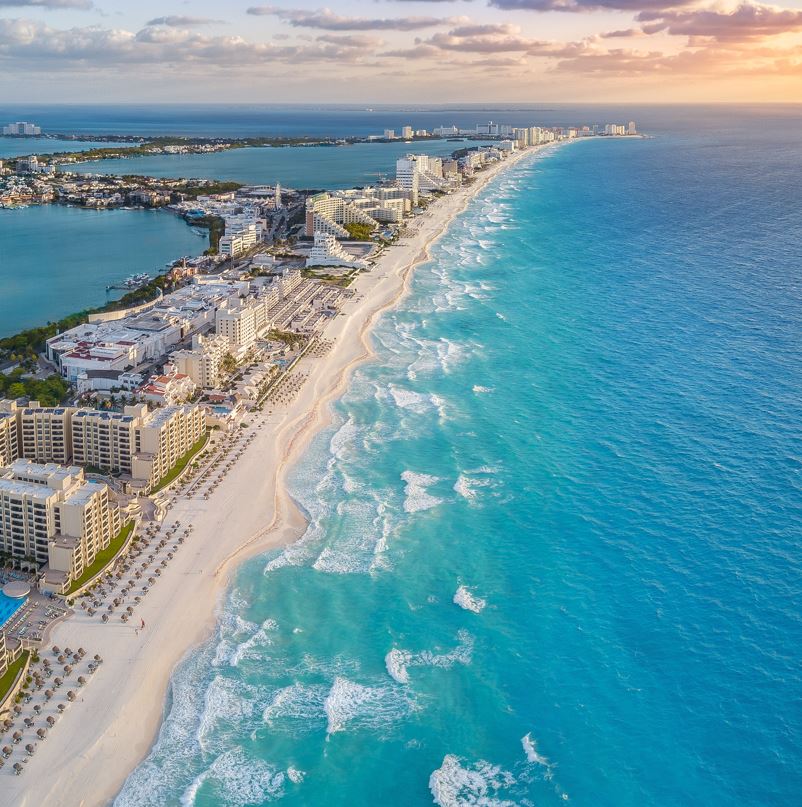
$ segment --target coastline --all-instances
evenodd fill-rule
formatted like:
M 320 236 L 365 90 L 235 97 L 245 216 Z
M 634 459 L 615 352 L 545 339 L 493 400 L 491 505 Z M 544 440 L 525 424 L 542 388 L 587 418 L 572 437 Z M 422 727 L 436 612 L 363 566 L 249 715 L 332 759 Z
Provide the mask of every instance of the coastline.
M 474 184 L 444 198 L 410 222 L 410 234 L 384 253 L 374 268 L 356 281 L 357 295 L 330 324 L 324 336 L 335 343 L 330 353 L 321 358 L 306 357 L 299 369 L 311 371 L 297 398 L 287 405 L 252 414 L 248 421 L 254 440 L 208 501 L 178 498 L 167 519 L 193 523 L 196 531 L 139 608 L 148 628 L 136 635 L 133 625 L 97 623 L 80 612 L 56 628 L 49 643 L 84 646 L 92 653 L 99 652 L 106 660 L 80 700 L 85 702 L 70 708 L 38 752 L 24 777 L 11 779 L 5 788 L 8 805 L 106 805 L 114 798 L 130 772 L 149 752 L 162 720 L 165 695 L 175 665 L 214 631 L 219 600 L 236 566 L 245 559 L 300 537 L 306 521 L 286 490 L 286 474 L 313 438 L 331 419 L 331 402 L 345 391 L 355 368 L 375 353 L 368 336 L 382 313 L 397 304 L 407 291 L 414 267 L 428 259 L 430 246 L 445 233 L 453 220 L 493 178 L 540 150 L 532 149 L 514 155 L 479 175 Z M 260 503 L 250 511 L 241 508 L 244 501 Z M 92 793 L 85 793 L 90 780 Z

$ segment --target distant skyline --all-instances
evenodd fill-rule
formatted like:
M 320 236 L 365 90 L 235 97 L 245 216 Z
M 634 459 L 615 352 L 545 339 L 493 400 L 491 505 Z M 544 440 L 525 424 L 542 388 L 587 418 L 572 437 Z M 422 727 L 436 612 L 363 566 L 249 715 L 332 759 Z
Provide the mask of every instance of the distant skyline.
M 372 2 L 294 2 L 276 3 L 143 0 L 134 4 L 120 0 L 0 0 L 0 97 L 5 103 L 106 102 L 309 103 L 590 102 L 802 101 L 802 0 L 781 7 L 754 2 L 724 3 L 681 0 L 376 0 Z

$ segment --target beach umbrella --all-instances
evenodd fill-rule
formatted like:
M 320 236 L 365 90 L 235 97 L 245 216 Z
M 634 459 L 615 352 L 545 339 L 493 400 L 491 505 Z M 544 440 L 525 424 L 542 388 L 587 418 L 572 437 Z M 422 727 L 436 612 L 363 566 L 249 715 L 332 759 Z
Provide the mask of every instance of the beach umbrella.
M 99 663 L 102 662 L 102 658 L 99 654 L 95 654 L 94 656 L 94 660 Z
M 34 711 L 35 711 L 37 715 L 41 713 L 42 708 L 41 705 L 38 704 L 34 706 Z
M 21 713 L 22 709 L 22 707 L 17 704 L 16 706 L 15 704 L 13 711 L 18 715 Z
M 54 693 L 53 690 L 49 689 L 45 691 L 45 697 L 48 701 L 52 698 Z
M 103 614 L 102 617 L 102 621 L 104 622 L 108 622 L 108 614 Z
M 59 647 L 55 645 L 52 648 L 53 655 L 59 655 L 60 651 Z
M 77 680 L 77 682 L 79 686 L 83 686 L 86 682 L 86 678 L 83 676 L 79 676 Z
M 57 659 L 58 663 L 60 664 L 64 664 L 65 660 L 66 660 L 64 655 L 59 655 Z
M 71 655 L 73 651 L 68 647 L 66 649 L 65 647 L 64 653 L 67 655 Z
M 35 721 L 31 718 L 29 717 L 24 719 L 24 724 L 25 722 L 26 727 L 31 728 L 34 722 Z
M 121 620 L 123 623 L 127 623 L 129 617 L 128 614 L 124 613 L 121 616 Z
M 51 663 L 49 660 L 50 659 L 45 658 L 42 662 L 43 666 L 48 667 L 49 667 Z
M 13 721 L 9 719 L 5 719 L 3 724 L 6 731 L 7 730 L 14 726 L 13 725 Z
M 80 647 L 77 652 L 80 657 L 83 658 L 86 654 L 86 652 L 84 648 L 82 647 Z
M 67 699 L 71 702 L 75 700 L 76 696 L 75 692 L 71 690 L 67 692 Z
M 19 731 L 15 731 L 12 737 L 16 745 L 22 738 L 22 733 Z
M 59 703 L 57 707 L 58 711 L 62 714 L 66 707 L 65 704 L 61 703 Z
M 40 739 L 44 739 L 46 735 L 46 729 L 40 727 L 37 731 L 37 735 Z
M 73 668 L 69 665 L 65 665 L 63 669 L 65 674 L 67 676 L 71 673 Z
M 3 755 L 6 757 L 10 756 L 13 751 L 13 749 L 9 746 L 4 746 L 2 750 Z
M 63 683 L 63 679 L 60 677 L 56 677 L 54 680 L 54 684 L 56 687 L 60 687 Z
M 46 721 L 51 728 L 55 723 L 55 719 L 52 715 L 47 717 Z
M 32 756 L 33 755 L 35 750 L 35 746 L 34 745 L 29 743 L 30 744 L 26 744 L 25 749 L 28 754 Z
M 20 762 L 16 762 L 13 767 L 17 776 L 21 774 L 23 770 L 23 766 Z
M 126 609 L 126 610 L 129 615 L 133 614 L 133 607 L 129 606 Z
M 81 657 L 78 652 L 74 653 L 72 657 L 74 663 L 78 663 L 80 661 Z

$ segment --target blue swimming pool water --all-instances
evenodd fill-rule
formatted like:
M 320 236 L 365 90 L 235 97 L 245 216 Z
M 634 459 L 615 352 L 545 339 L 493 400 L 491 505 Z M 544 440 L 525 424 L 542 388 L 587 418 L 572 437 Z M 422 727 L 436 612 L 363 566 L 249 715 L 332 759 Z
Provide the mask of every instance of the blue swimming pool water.
M 0 627 L 4 626 L 6 622 L 10 619 L 25 602 L 27 598 L 23 598 L 19 599 L 11 598 L 0 592 Z

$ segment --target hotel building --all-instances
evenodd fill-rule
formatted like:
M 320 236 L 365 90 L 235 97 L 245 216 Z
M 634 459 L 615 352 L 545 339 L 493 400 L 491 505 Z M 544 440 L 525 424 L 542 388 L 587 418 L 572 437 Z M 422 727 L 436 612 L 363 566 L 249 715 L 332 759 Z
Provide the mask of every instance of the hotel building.
M 132 465 L 132 475 L 135 481 L 143 483 L 149 488 L 158 483 L 192 447 L 201 438 L 205 431 L 205 416 L 203 410 L 196 406 L 187 405 L 167 407 L 151 413 L 143 423 L 135 428 L 135 452 L 131 459 Z
M 0 468 L 6 467 L 19 457 L 18 419 L 15 411 L 0 411 Z
M 306 205 L 306 235 L 312 237 L 317 232 L 327 233 L 337 238 L 349 239 L 350 235 L 345 225 L 350 224 L 364 224 L 373 228 L 378 227 L 378 222 L 360 208 L 343 197 L 321 192 L 307 198 Z
M 41 407 L 38 401 L 30 401 L 29 406 L 19 409 L 20 449 L 20 456 L 41 463 L 53 462 L 62 465 L 66 465 L 72 460 L 72 443 L 71 420 L 74 409 L 69 407 Z
M 221 367 L 223 359 L 230 351 L 230 343 L 225 336 L 206 337 L 198 335 L 193 337 L 192 348 L 171 353 L 171 358 L 179 373 L 186 374 L 198 387 L 207 388 L 214 388 L 218 386 L 221 380 Z
M 117 472 L 125 476 L 136 490 L 148 489 L 159 482 L 183 455 L 200 439 L 206 427 L 202 408 L 193 405 L 171 406 L 151 412 L 145 403 L 124 407 L 123 413 L 63 407 L 44 408 L 37 405 L 16 410 L 14 402 L 3 400 L 0 404 L 0 427 L 7 436 L 13 432 L 12 420 L 16 420 L 17 433 L 24 435 L 18 444 L 18 456 L 41 463 L 56 463 L 52 467 L 65 466 L 72 462 L 97 468 L 104 472 Z M 9 456 L 11 462 L 18 458 Z
M 347 252 L 331 234 L 317 232 L 314 237 L 314 244 L 306 261 L 306 267 L 319 266 L 339 266 L 363 269 L 367 268 L 366 262 Z
M 63 592 L 70 583 L 81 575 L 120 530 L 120 515 L 118 506 L 110 498 L 108 485 L 86 481 L 82 469 L 51 464 L 40 464 L 18 459 L 0 480 L 0 548 L 18 559 L 32 559 L 44 566 L 43 590 Z
M 118 471 L 127 475 L 132 475 L 132 458 L 136 437 L 136 428 L 141 419 L 142 406 L 126 407 L 123 413 L 109 412 L 87 409 L 80 409 L 74 413 L 72 420 L 73 461 L 80 464 L 93 466 L 106 471 Z

